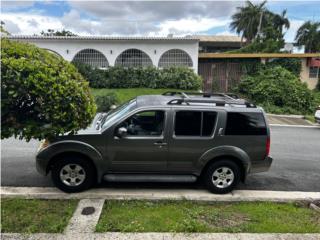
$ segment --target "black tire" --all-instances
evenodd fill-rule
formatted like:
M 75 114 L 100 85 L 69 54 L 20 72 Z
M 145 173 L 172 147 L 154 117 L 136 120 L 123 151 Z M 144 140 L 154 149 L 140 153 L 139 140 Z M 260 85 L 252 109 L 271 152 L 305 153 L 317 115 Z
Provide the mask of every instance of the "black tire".
M 230 192 L 236 187 L 240 180 L 241 175 L 241 171 L 238 165 L 234 162 L 230 160 L 218 160 L 210 165 L 206 170 L 203 177 L 205 185 L 210 192 L 218 194 L 225 194 Z M 213 180 L 213 175 L 216 170 L 220 170 L 223 167 L 230 169 L 233 173 L 234 178 L 231 184 L 230 185 L 225 187 L 221 186 L 219 187 L 214 184 L 212 178 Z
M 94 185 L 96 178 L 95 169 L 91 162 L 86 159 L 81 157 L 82 156 L 67 156 L 65 157 L 57 160 L 53 165 L 51 170 L 51 174 L 52 180 L 55 186 L 61 190 L 68 193 L 80 192 L 88 189 Z M 79 166 L 83 168 L 82 174 L 84 172 L 85 172 L 84 176 L 85 175 L 84 179 L 81 184 L 74 186 L 70 186 L 66 185 L 60 177 L 60 173 L 62 169 L 63 168 L 68 165 L 70 166 L 69 164 L 79 165 Z

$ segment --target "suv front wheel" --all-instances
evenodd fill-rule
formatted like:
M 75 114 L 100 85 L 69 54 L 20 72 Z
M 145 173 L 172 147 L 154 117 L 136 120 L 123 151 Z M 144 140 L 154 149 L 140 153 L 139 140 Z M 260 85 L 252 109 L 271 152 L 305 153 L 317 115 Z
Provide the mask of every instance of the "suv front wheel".
M 71 193 L 74 192 L 80 192 L 85 190 L 89 188 L 93 185 L 95 177 L 95 173 L 94 168 L 91 163 L 87 161 L 87 160 L 77 156 L 69 156 L 64 158 L 63 158 L 54 163 L 51 170 L 52 172 L 52 179 L 56 187 L 65 192 Z
M 223 194 L 226 193 L 231 192 L 239 182 L 241 173 L 238 165 L 232 161 L 228 160 L 220 160 L 211 164 L 207 169 L 204 175 L 204 179 L 207 189 L 213 193 Z

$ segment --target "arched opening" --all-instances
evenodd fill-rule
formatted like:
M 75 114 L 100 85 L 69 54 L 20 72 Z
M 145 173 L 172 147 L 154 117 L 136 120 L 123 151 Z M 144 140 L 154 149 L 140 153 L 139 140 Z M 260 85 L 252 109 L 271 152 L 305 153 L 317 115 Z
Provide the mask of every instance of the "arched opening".
M 144 52 L 138 49 L 128 49 L 124 51 L 116 58 L 115 65 L 115 66 L 132 67 L 145 67 L 154 65 L 152 63 L 152 62 L 151 58 Z
M 79 51 L 74 57 L 72 61 L 73 62 L 77 62 L 89 65 L 94 68 L 98 68 L 100 69 L 107 68 L 109 65 L 107 58 L 100 52 L 94 49 L 86 49 Z
M 53 50 L 44 48 L 43 49 L 59 57 L 62 57 L 60 54 Z
M 169 67 L 172 66 L 179 66 L 192 67 L 193 65 L 192 59 L 191 58 L 185 51 L 178 49 L 171 49 L 162 54 L 159 61 L 158 67 L 163 68 Z

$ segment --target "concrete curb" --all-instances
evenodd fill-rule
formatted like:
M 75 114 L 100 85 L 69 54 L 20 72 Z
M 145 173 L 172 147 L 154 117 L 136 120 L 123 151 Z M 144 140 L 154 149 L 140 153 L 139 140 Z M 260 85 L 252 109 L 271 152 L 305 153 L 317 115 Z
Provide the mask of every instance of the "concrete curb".
M 312 124 L 314 125 L 297 125 L 281 124 L 269 124 L 269 126 L 282 127 L 286 127 L 301 128 L 320 128 L 320 125 Z
M 205 201 L 220 201 L 224 202 L 251 201 L 269 201 L 278 202 L 303 201 L 311 201 L 320 200 L 320 192 L 306 192 L 272 191 L 248 190 L 236 190 L 231 193 L 222 195 L 213 194 L 205 190 L 165 189 L 93 189 L 79 193 L 67 194 L 55 188 L 27 187 L 1 187 L 1 197 L 6 198 L 11 198 L 20 197 L 30 199 L 98 199 L 139 200 L 182 200 Z
M 1 239 L 6 240 L 24 240 L 28 239 L 33 240 L 44 240 L 42 239 L 51 240 L 58 240 L 91 239 L 100 240 L 104 239 L 123 240 L 170 240 L 168 239 L 177 240 L 185 239 L 188 240 L 204 240 L 208 239 L 213 240 L 258 240 L 256 239 L 263 240 L 306 240 L 304 239 L 313 240 L 320 240 L 320 234 L 293 234 L 289 233 L 285 234 L 271 233 L 264 234 L 246 233 L 180 233 L 118 233 L 110 232 L 108 233 L 80 234 L 65 235 L 61 234 L 46 234 L 42 233 L 36 234 L 23 234 L 9 233 L 1 234 Z

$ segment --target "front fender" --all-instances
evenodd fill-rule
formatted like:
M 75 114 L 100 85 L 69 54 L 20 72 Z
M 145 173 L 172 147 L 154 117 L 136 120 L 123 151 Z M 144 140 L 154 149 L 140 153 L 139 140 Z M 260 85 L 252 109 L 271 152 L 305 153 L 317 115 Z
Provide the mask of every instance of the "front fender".
M 102 178 L 103 169 L 105 168 L 105 164 L 103 164 L 103 158 L 100 152 L 92 146 L 89 144 L 84 142 L 72 140 L 66 140 L 64 141 L 60 141 L 52 144 L 38 153 L 36 159 L 37 157 L 37 161 L 41 161 L 41 165 L 46 167 L 46 170 L 50 162 L 51 159 L 59 154 L 71 152 L 76 153 L 82 154 L 86 156 L 92 160 L 94 165 L 95 165 L 97 172 L 98 182 L 100 182 Z
M 250 158 L 246 152 L 245 152 L 241 149 L 237 147 L 233 146 L 223 145 L 225 146 L 221 146 L 210 149 L 203 154 L 200 158 L 198 162 L 199 166 L 198 165 L 198 169 L 203 169 L 208 162 L 215 158 L 223 157 L 227 157 L 229 156 L 239 160 L 243 166 L 245 170 L 245 175 L 248 173 L 251 166 L 251 163 Z

